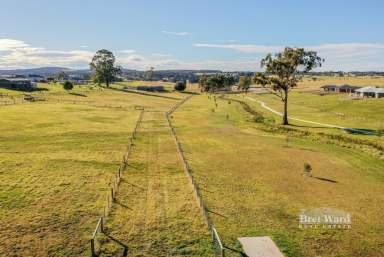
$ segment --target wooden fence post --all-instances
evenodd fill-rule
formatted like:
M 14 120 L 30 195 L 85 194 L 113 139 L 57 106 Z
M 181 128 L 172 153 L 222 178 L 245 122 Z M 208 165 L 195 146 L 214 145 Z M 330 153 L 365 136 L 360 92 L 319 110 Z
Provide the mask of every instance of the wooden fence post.
M 94 238 L 92 238 L 91 241 L 91 251 L 92 257 L 96 257 L 97 256 L 95 250 L 95 245 Z

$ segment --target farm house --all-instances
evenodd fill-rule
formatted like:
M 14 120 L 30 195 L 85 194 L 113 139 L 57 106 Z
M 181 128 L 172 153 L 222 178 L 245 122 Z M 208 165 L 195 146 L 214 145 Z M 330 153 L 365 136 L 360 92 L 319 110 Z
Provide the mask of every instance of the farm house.
M 380 98 L 384 97 L 384 88 L 381 88 L 369 86 L 370 87 L 365 87 L 355 90 L 355 94 L 360 97 L 367 97 Z
M 348 85 L 349 84 L 345 84 L 338 87 L 338 92 L 343 93 L 354 93 L 355 91 L 356 90 L 360 88 L 360 87 Z

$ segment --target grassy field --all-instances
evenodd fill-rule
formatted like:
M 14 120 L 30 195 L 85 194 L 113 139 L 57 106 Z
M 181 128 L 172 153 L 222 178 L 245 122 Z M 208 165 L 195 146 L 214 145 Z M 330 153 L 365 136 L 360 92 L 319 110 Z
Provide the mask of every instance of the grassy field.
M 188 95 L 172 91 L 172 84 L 159 82 L 120 82 L 108 89 L 96 86 L 76 86 L 72 92 L 66 92 L 59 84 L 40 84 L 41 91 L 28 93 L 44 101 L 4 106 L 0 108 L 0 256 L 90 256 L 89 240 L 110 190 L 109 184 L 119 165 L 141 106 L 146 110 L 128 167 L 106 225 L 107 233 L 102 246 L 102 256 L 124 255 L 133 256 L 212 256 L 210 240 L 187 179 L 181 169 L 174 142 L 163 116 L 165 112 Z M 281 118 L 261 108 L 257 102 L 250 101 L 247 97 L 266 102 L 268 106 L 281 110 L 282 102 L 271 95 L 259 95 L 248 93 L 244 98 L 240 95 L 227 95 L 232 98 L 246 101 L 251 108 L 265 116 L 265 123 L 258 123 L 238 102 L 217 98 L 217 102 L 205 94 L 194 96 L 172 115 L 173 122 L 214 223 L 226 246 L 241 251 L 237 237 L 270 235 L 287 257 L 343 257 L 373 257 L 384 256 L 383 243 L 384 224 L 381 219 L 384 200 L 384 167 L 383 154 L 379 146 L 384 145 L 382 136 L 349 135 L 338 129 L 321 128 L 295 122 L 286 129 L 278 126 Z M 322 84 L 365 84 L 384 85 L 382 78 L 321 78 L 314 81 L 307 79 L 290 96 L 290 115 L 299 118 L 350 127 L 377 130 L 381 129 L 383 118 L 383 99 L 370 99 L 362 101 L 347 100 L 345 95 L 319 95 L 315 93 Z M 329 208 L 352 213 L 352 228 L 345 230 L 313 229 L 300 229 L 298 221 L 301 209 Z M 145 85 L 164 85 L 169 92 L 159 93 L 124 91 L 125 86 Z M 303 165 L 307 162 L 313 166 L 313 177 L 303 176 Z M 0 93 L 15 97 L 22 97 L 23 92 L 0 89 Z M 238 256 L 235 252 L 228 250 L 226 256 Z M 199 91 L 194 85 L 188 90 Z
M 0 219 L 0 256 L 12 254 L 20 256 L 88 256 L 90 236 L 105 203 L 110 181 L 120 164 L 132 129 L 140 112 L 135 107 L 142 106 L 149 110 L 167 110 L 184 96 L 176 93 L 160 94 L 153 96 L 145 96 L 108 89 L 78 87 L 70 94 L 57 85 L 39 85 L 49 90 L 32 94 L 47 100 L 0 107 Z M 17 95 L 21 92 L 11 92 Z
M 375 76 L 357 77 L 339 77 L 317 76 L 313 77 L 315 78 L 306 77 L 299 83 L 298 90 L 305 91 L 318 90 L 321 86 L 326 85 L 339 85 L 346 84 L 363 87 L 366 86 L 375 86 L 384 87 L 384 77 Z
M 106 224 L 106 232 L 108 236 L 103 244 L 101 256 L 124 256 L 125 246 L 128 256 L 213 256 L 212 248 L 208 231 L 193 194 L 192 188 L 183 171 L 181 162 L 178 158 L 176 146 L 163 112 L 145 112 L 135 143 L 135 147 L 129 160 L 129 166 L 126 171 L 117 196 L 116 203 Z
M 2 228 L 0 232 L 0 248 L 6 253 L 14 253 L 20 256 L 37 255 L 41 256 L 50 255 L 62 256 L 79 255 L 87 252 L 89 236 L 104 203 L 106 195 L 109 191 L 108 184 L 113 175 L 117 170 L 129 138 L 128 136 L 139 113 L 134 112 L 114 111 L 94 107 L 64 104 L 29 104 L 27 105 L 17 105 L 0 108 L 0 133 L 1 137 L 0 168 L 0 224 Z
M 284 252 L 288 256 L 383 256 L 382 246 L 384 242 L 382 236 L 384 225 L 380 218 L 383 205 L 384 162 L 360 152 L 330 144 L 316 143 L 298 138 L 290 138 L 288 146 L 284 134 L 263 132 L 252 120 L 239 104 L 232 102 L 218 101 L 218 108 L 212 99 L 208 99 L 206 95 L 194 97 L 173 115 L 180 139 L 187 153 L 193 172 L 202 190 L 214 221 L 227 246 L 240 250 L 236 237 L 270 235 Z M 353 227 L 348 230 L 304 230 L 297 228 L 300 209 L 314 209 L 323 207 L 332 208 L 352 213 Z M 314 177 L 310 178 L 302 176 L 304 162 L 308 162 L 313 166 Z
M 292 117 L 318 122 L 332 124 L 345 127 L 377 130 L 384 129 L 384 124 L 383 113 L 378 110 L 384 110 L 384 103 L 383 99 L 373 99 L 351 100 L 347 94 L 335 94 L 321 95 L 310 92 L 302 92 L 294 91 L 290 93 L 288 105 L 289 115 Z M 281 100 L 276 96 L 272 94 L 248 94 L 243 98 L 249 104 L 256 108 L 267 116 L 273 116 L 278 124 L 281 122 L 281 117 L 271 113 L 267 110 L 261 108 L 259 103 L 252 101 L 249 98 L 265 102 L 270 107 L 280 112 L 283 112 L 283 105 Z M 292 124 L 300 124 L 296 121 L 292 121 Z M 305 124 L 309 126 L 310 124 Z

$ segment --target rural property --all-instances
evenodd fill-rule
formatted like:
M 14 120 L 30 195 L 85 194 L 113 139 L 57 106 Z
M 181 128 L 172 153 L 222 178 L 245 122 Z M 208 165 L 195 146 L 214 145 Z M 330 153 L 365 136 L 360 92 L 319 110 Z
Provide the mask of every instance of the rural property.
M 314 3 L 275 0 L 268 2 L 245 0 L 238 3 L 223 0 L 169 1 L 84 1 L 4 0 L 0 5 L 2 10 L 0 40 L 0 257 L 280 257 L 384 257 L 384 39 L 382 33 L 384 3 L 373 0 L 359 3 L 348 1 Z

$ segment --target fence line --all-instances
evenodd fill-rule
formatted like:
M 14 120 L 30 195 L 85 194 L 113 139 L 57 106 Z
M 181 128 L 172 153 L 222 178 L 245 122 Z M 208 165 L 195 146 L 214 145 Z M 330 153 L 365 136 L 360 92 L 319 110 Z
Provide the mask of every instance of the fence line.
M 45 98 L 40 98 L 47 102 L 53 102 L 62 103 L 73 104 L 90 106 L 94 107 L 109 108 L 116 109 L 131 110 L 132 108 L 127 106 L 119 105 L 94 104 L 97 102 L 95 101 L 81 101 L 77 100 L 60 98 L 52 97 L 43 97 Z
M 29 103 L 30 101 L 25 100 L 24 97 L 12 96 L 11 96 L 4 94 L 0 94 L 0 106 L 5 106 L 21 104 L 25 103 Z
M 111 184 L 110 193 L 107 195 L 106 204 L 103 209 L 102 213 L 98 221 L 95 229 L 92 235 L 90 242 L 91 248 L 91 252 L 92 256 L 97 256 L 100 243 L 99 244 L 98 235 L 104 232 L 104 225 L 111 210 L 112 204 L 115 199 L 118 190 L 119 184 L 123 175 L 123 171 L 127 168 L 128 160 L 132 150 L 137 131 L 142 120 L 144 112 L 144 107 L 140 112 L 140 113 L 130 137 L 125 154 L 124 155 L 122 161 L 118 170 L 114 177 L 109 184 Z
M 96 104 L 95 105 L 96 101 L 81 101 L 77 100 L 60 98 L 48 96 L 37 96 L 35 95 L 29 100 L 26 99 L 25 96 L 21 97 L 17 97 L 9 96 L 5 94 L 0 94 L 0 106 L 7 106 L 11 105 L 27 103 L 36 102 L 46 103 L 51 102 L 71 104 L 82 105 L 104 108 L 118 109 L 125 110 L 131 110 L 132 108 L 127 106 L 119 105 Z
M 195 195 L 198 204 L 201 210 L 207 224 L 209 230 L 211 234 L 216 251 L 217 255 L 223 257 L 225 256 L 224 246 L 223 245 L 219 235 L 212 221 L 209 216 L 207 207 L 204 202 L 201 194 L 200 189 L 193 176 L 191 172 L 191 169 L 186 159 L 180 142 L 178 138 L 174 127 L 172 124 L 169 116 L 179 107 L 186 101 L 190 99 L 192 95 L 185 98 L 180 102 L 174 106 L 167 112 L 165 114 L 166 118 L 171 129 L 171 131 L 176 143 L 179 156 L 183 164 L 184 170 L 188 178 L 192 185 Z

